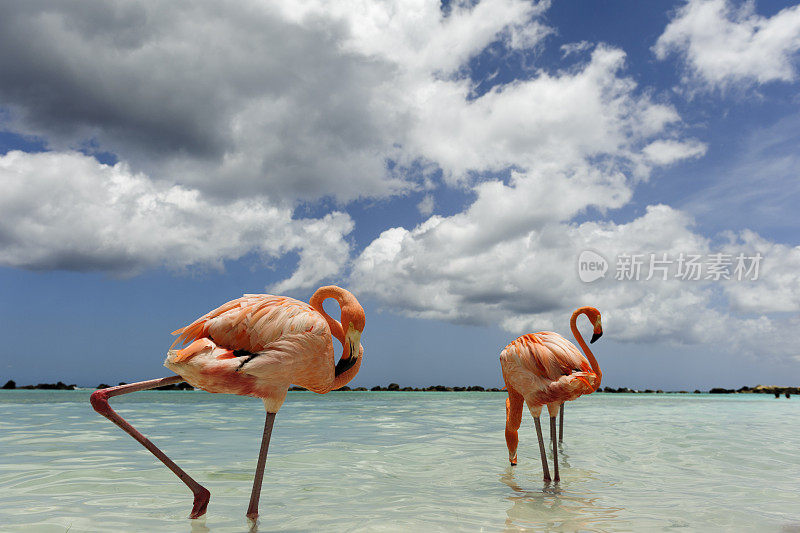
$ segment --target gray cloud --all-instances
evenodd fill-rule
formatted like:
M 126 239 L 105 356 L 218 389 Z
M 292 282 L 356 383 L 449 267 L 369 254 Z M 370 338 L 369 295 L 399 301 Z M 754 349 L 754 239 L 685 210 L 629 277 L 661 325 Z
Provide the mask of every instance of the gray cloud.
M 383 195 L 402 185 L 384 172 L 386 153 L 391 146 L 387 116 L 380 108 L 381 84 L 392 76 L 389 63 L 341 50 L 349 28 L 343 22 L 311 16 L 299 23 L 286 20 L 278 11 L 249 2 L 209 2 L 149 4 L 84 0 L 80 2 L 5 2 L 0 5 L 0 103 L 12 110 L 12 129 L 45 137 L 54 149 L 66 149 L 93 140 L 100 150 L 110 151 L 153 178 L 180 181 L 224 197 L 264 194 L 280 198 L 315 198 L 326 195 L 347 199 L 362 195 Z

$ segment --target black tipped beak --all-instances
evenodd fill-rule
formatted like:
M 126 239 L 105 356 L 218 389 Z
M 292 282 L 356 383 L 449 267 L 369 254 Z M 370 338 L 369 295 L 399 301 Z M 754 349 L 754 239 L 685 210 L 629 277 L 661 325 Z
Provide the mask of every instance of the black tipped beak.
M 347 354 L 344 354 L 336 365 L 335 370 L 335 376 L 339 375 L 353 367 L 357 361 L 358 355 L 357 349 L 354 345 L 350 345 Z
M 593 333 L 593 335 L 590 341 L 590 344 L 595 342 L 597 340 L 602 336 L 602 331 L 598 333 L 597 332 Z
M 342 357 L 339 361 L 335 367 L 335 376 L 338 376 L 353 367 L 357 360 L 357 357 L 351 356 L 346 358 Z

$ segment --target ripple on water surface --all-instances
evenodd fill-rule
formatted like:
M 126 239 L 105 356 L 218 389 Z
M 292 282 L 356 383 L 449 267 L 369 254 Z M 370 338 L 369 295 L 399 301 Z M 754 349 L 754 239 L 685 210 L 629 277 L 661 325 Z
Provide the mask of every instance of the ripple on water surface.
M 559 455 L 562 480 L 558 485 L 544 485 L 533 423 L 527 414 L 520 432 L 519 466 L 509 467 L 503 435 L 505 394 L 494 393 L 291 393 L 275 424 L 262 495 L 260 528 L 266 530 L 403 531 L 549 530 L 558 531 L 703 530 L 800 531 L 800 402 L 757 395 L 593 395 L 567 405 L 564 444 Z M 263 407 L 259 400 L 194 392 L 144 392 L 113 400 L 115 408 L 213 493 L 206 519 L 187 521 L 192 496 L 176 477 L 126 434 L 90 409 L 87 391 L 1 391 L 0 400 L 0 513 L 4 531 L 242 531 L 263 422 Z

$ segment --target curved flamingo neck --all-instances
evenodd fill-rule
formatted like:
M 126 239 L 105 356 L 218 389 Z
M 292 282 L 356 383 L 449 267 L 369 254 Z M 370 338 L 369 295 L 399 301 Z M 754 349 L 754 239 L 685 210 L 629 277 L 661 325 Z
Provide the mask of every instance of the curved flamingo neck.
M 323 302 L 329 298 L 333 298 L 337 300 L 341 309 L 344 307 L 347 296 L 352 297 L 348 292 L 345 296 L 345 290 L 335 286 L 325 286 L 319 288 L 312 296 L 309 301 L 310 305 L 322 315 L 330 327 L 331 333 L 344 347 L 345 341 L 345 335 L 341 323 L 328 315 L 323 307 Z
M 330 297 L 336 299 L 340 307 L 343 321 L 346 316 L 352 318 L 356 315 L 361 315 L 361 321 L 363 325 L 363 310 L 357 300 L 350 292 L 335 286 L 326 286 L 318 289 L 310 299 L 309 304 L 322 315 L 329 325 L 332 335 L 339 340 L 343 347 L 344 352 L 348 350 L 347 342 L 341 322 L 332 318 L 324 311 L 323 302 Z M 351 381 L 356 375 L 360 369 L 363 353 L 363 347 L 359 345 L 359 353 L 354 365 L 340 374 L 335 376 L 329 390 L 334 390 L 342 387 Z
M 582 314 L 586 314 L 588 318 L 587 307 L 583 307 L 576 310 L 572 315 L 570 321 L 571 330 L 576 340 L 580 345 L 590 364 L 597 377 L 594 387 L 595 392 L 600 385 L 602 380 L 602 372 L 596 359 L 588 346 L 583 339 L 577 327 L 576 321 L 578 316 Z

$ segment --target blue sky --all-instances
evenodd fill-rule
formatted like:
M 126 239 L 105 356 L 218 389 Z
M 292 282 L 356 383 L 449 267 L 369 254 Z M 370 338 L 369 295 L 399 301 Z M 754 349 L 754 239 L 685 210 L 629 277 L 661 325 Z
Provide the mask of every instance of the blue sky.
M 603 313 L 606 335 L 595 346 L 607 385 L 675 389 L 800 382 L 800 356 L 794 338 L 800 324 L 800 250 L 798 238 L 800 103 L 797 96 L 800 7 L 786 2 L 681 1 L 661 4 L 494 1 L 474 2 L 341 2 L 324 7 L 312 2 L 198 2 L 194 9 L 123 2 L 12 4 L 0 8 L 0 125 L 0 262 L 1 318 L 9 335 L 0 352 L 0 378 L 24 383 L 61 380 L 86 385 L 160 377 L 170 332 L 230 298 L 253 292 L 278 292 L 306 300 L 318 285 L 334 283 L 350 288 L 366 308 L 365 363 L 353 385 L 501 384 L 497 354 L 507 342 L 526 331 L 553 330 L 569 336 L 568 316 L 579 305 L 595 305 Z M 614 261 L 621 254 L 762 254 L 759 280 L 684 280 L 614 280 Z M 589 284 L 578 279 L 577 255 L 585 248 L 600 252 L 611 264 L 607 277 Z

